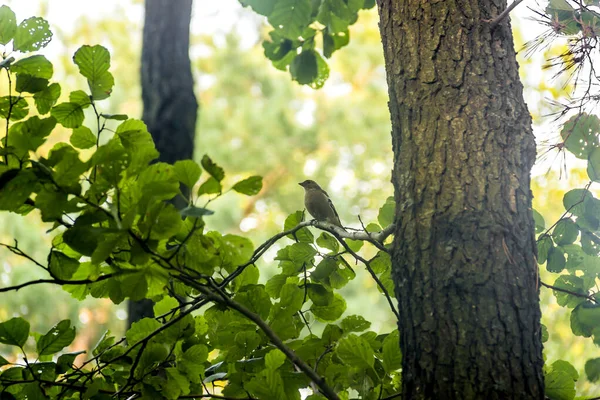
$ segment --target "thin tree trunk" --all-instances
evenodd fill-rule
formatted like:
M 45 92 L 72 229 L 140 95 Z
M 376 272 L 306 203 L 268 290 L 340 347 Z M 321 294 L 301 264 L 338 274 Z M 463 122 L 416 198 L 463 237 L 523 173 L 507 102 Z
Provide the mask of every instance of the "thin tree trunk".
M 403 398 L 408 399 L 544 399 L 543 368 L 536 248 L 531 207 L 530 172 L 536 155 L 530 115 L 524 102 L 509 22 L 505 20 L 492 30 L 484 20 L 493 18 L 507 6 L 505 0 L 377 0 L 389 88 L 394 156 L 393 182 L 397 207 L 395 240 L 393 250 L 393 273 L 400 312 L 399 325 L 403 355 Z
M 198 104 L 195 95 L 189 53 L 189 42 L 192 0 L 146 0 L 141 69 L 142 97 L 144 106 L 143 119 L 152 135 L 160 155 L 160 161 L 171 163 L 183 159 L 193 158 L 195 130 L 198 108 Z M 129 303 L 129 325 L 142 318 L 152 316 L 152 301 L 143 300 Z M 175 200 L 175 206 L 182 207 L 186 205 L 184 199 L 179 198 Z

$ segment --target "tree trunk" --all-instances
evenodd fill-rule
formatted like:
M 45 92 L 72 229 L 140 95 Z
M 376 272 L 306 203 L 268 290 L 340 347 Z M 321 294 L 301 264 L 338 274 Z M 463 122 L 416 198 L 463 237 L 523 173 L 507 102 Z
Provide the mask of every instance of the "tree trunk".
M 408 399 L 544 399 L 542 350 L 536 248 L 531 207 L 530 170 L 535 159 L 535 147 L 530 116 L 524 102 L 509 22 L 505 20 L 493 29 L 485 20 L 492 19 L 506 7 L 505 0 L 378 0 L 380 21 L 389 90 L 394 156 L 393 181 L 397 207 L 395 239 L 393 250 L 393 272 L 400 313 L 399 325 L 403 355 L 403 398 Z
M 141 69 L 142 97 L 144 106 L 143 119 L 152 135 L 160 155 L 159 160 L 170 163 L 183 159 L 193 158 L 195 130 L 198 109 L 198 105 L 194 92 L 194 86 L 189 55 L 189 32 L 193 0 L 146 0 Z M 144 317 L 152 316 L 152 302 L 148 300 L 137 302 L 129 302 L 129 325 Z M 174 204 L 180 208 L 186 205 L 184 199 L 177 198 Z

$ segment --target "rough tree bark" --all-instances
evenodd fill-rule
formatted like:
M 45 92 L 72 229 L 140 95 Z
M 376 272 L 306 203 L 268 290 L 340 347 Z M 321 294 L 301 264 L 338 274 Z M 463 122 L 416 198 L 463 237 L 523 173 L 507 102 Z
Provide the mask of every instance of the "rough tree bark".
M 193 158 L 195 129 L 198 109 L 198 105 L 195 95 L 189 53 L 189 32 L 193 0 L 145 0 L 145 18 L 143 36 L 141 71 L 142 97 L 144 106 L 143 119 L 152 135 L 160 155 L 159 160 L 170 163 L 183 159 Z M 148 300 L 137 302 L 129 302 L 129 324 L 147 316 L 152 316 L 152 302 Z M 181 207 L 185 206 L 183 199 L 178 198 L 175 202 L 176 206 Z
M 505 20 L 492 30 L 486 21 L 499 14 L 506 6 L 506 0 L 377 0 L 389 88 L 394 156 L 393 181 L 397 207 L 395 239 L 393 250 L 393 273 L 401 317 L 399 323 L 403 356 L 403 398 L 410 399 L 543 399 L 542 352 L 536 250 L 531 206 L 530 171 L 535 158 L 535 148 L 530 116 L 524 102 L 509 22 Z

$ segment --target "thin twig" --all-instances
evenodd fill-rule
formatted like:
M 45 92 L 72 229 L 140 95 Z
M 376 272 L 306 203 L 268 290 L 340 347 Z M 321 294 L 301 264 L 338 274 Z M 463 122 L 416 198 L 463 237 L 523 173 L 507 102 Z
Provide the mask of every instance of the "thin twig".
M 570 290 L 558 287 L 545 283 L 542 281 L 540 281 L 540 284 L 545 287 L 553 290 L 569 294 L 577 297 L 584 298 L 596 304 L 599 304 L 597 300 L 592 296 L 590 295 L 572 291 Z
M 17 291 L 25 287 L 33 285 L 48 283 L 60 285 L 72 285 L 91 284 L 105 280 L 116 276 L 116 274 L 109 274 L 98 277 L 100 278 L 93 280 L 88 279 L 82 280 L 75 280 L 49 279 L 41 279 L 30 281 L 17 285 L 1 288 L 0 289 L 0 293 L 4 292 L 13 291 L 11 290 Z
M 523 0 L 514 0 L 502 13 L 492 20 L 488 21 L 491 29 L 495 28 L 499 23 L 507 17 L 514 8 L 520 4 Z

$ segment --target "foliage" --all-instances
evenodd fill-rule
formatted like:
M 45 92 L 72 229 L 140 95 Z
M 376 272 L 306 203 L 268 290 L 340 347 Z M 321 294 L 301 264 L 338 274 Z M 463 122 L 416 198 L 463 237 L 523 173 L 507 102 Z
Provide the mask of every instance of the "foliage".
M 283 231 L 256 248 L 247 237 L 205 230 L 205 218 L 214 218 L 208 206 L 229 191 L 223 187 L 225 171 L 206 155 L 200 165 L 185 160 L 172 165 L 154 162 L 158 155 L 144 123 L 126 116 L 102 114 L 99 101 L 109 97 L 113 87 L 109 52 L 102 46 L 82 46 L 72 59 L 89 84 L 86 90 L 71 91 L 66 102 L 59 103 L 61 84 L 51 82 L 54 66 L 42 55 L 28 54 L 45 46 L 52 35 L 46 22 L 39 17 L 23 22 L 29 36 L 11 28 L 17 17 L 4 5 L 0 10 L 3 23 L 0 38 L 19 52 L 1 63 L 9 82 L 8 93 L 0 99 L 0 116 L 6 120 L 7 134 L 2 140 L 0 174 L 0 210 L 25 215 L 36 210 L 42 220 L 52 225 L 53 245 L 44 263 L 23 252 L 18 243 L 1 245 L 45 272 L 50 277 L 0 289 L 4 292 L 42 283 L 59 284 L 75 298 L 107 298 L 117 304 L 127 299 L 154 299 L 156 317 L 139 320 L 120 340 L 107 332 L 84 362 L 81 351 L 70 352 L 76 333 L 69 320 L 60 321 L 46 333 L 32 332 L 26 319 L 14 318 L 0 323 L 0 343 L 19 349 L 23 360 L 1 359 L 0 386 L 3 398 L 103 398 L 138 394 L 145 398 L 209 397 L 213 394 L 244 398 L 299 399 L 301 387 L 331 398 L 347 398 L 351 390 L 367 399 L 398 394 L 400 360 L 397 331 L 382 335 L 370 330 L 370 323 L 360 316 L 343 316 L 347 304 L 338 291 L 356 276 L 351 262 L 361 262 L 373 277 L 393 310 L 389 257 L 384 242 L 388 233 L 378 236 L 344 232 L 327 224 L 303 221 L 303 213 L 295 212 L 286 219 Z M 287 242 L 276 254 L 280 273 L 259 285 L 261 258 L 271 245 Z M 58 142 L 45 158 L 37 153 L 58 125 L 73 130 L 68 143 Z M 262 188 L 262 178 L 253 176 L 235 183 L 230 190 L 246 195 L 256 195 Z M 357 253 L 363 242 L 342 240 L 340 235 L 369 242 L 380 250 L 369 261 Z M 178 211 L 169 201 L 182 194 L 180 184 L 192 189 L 187 208 Z M 120 122 L 112 136 L 106 126 L 110 119 Z M 326 231 L 316 238 L 308 228 L 312 224 Z M 382 208 L 380 222 L 389 219 L 388 204 Z M 321 333 L 311 331 L 316 320 L 325 325 Z M 86 116 L 94 122 L 88 126 Z
M 357 22 L 359 10 L 372 8 L 375 4 L 375 0 L 325 0 L 321 1 L 301 0 L 239 0 L 242 5 L 251 7 L 255 12 L 266 17 L 273 28 L 269 34 L 270 38 L 263 43 L 265 56 L 270 59 L 275 67 L 282 70 L 289 69 L 292 79 L 301 84 L 309 85 L 314 88 L 321 88 L 329 76 L 329 68 L 324 58 L 330 58 L 335 51 L 347 45 L 350 39 L 349 26 Z M 317 52 L 317 42 L 320 46 Z
M 598 103 L 595 91 L 597 76 L 579 73 L 587 68 L 593 69 L 592 65 L 585 65 L 595 56 L 598 40 L 596 33 L 600 25 L 600 15 L 597 10 L 597 1 L 573 2 L 566 0 L 551 0 L 544 11 L 536 11 L 540 22 L 549 30 L 524 46 L 530 52 L 548 45 L 553 40 L 568 39 L 565 49 L 562 53 L 548 60 L 547 68 L 556 69 L 556 76 L 566 75 L 568 80 L 575 79 L 573 88 L 580 90 L 569 98 L 567 104 L 554 104 L 561 107 L 556 115 L 564 120 L 558 143 L 550 145 L 553 150 L 564 151 L 586 162 L 589 183 L 582 188 L 570 189 L 563 197 L 564 211 L 558 221 L 547 227 L 542 215 L 534 211 L 538 248 L 537 262 L 541 265 L 545 265 L 547 273 L 542 271 L 543 275 L 552 277 L 552 285 L 541 280 L 541 285 L 552 290 L 558 304 L 570 312 L 570 329 L 573 335 L 591 338 L 598 345 L 600 297 L 596 283 L 600 269 L 600 222 L 598 218 L 600 201 L 593 193 L 592 183 L 600 181 L 600 144 L 598 140 L 600 132 L 600 120 L 593 112 L 593 106 Z M 567 361 L 559 360 L 546 367 L 546 395 L 552 399 L 573 399 L 575 395 L 575 383 L 580 376 Z M 585 372 L 588 380 L 595 383 L 599 378 L 597 357 L 586 361 Z

